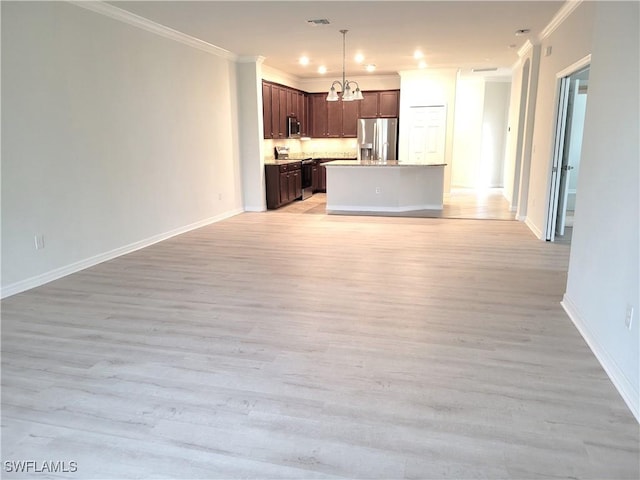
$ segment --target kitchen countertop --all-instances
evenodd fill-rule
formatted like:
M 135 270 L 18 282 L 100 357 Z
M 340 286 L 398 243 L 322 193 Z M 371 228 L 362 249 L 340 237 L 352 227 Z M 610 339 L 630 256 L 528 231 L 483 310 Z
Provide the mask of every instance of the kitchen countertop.
M 423 167 L 427 167 L 446 166 L 446 164 L 423 164 L 405 163 L 401 163 L 396 160 L 381 161 L 375 160 L 338 160 L 330 163 L 328 166 L 370 166 L 383 167 L 387 166 L 410 167 L 414 167 L 418 166 Z
M 303 160 L 307 160 L 305 159 L 277 159 L 279 160 L 273 159 L 267 159 L 269 160 L 265 160 L 264 164 L 267 165 L 286 165 L 295 163 L 299 163 Z
M 265 159 L 264 164 L 267 165 L 286 165 L 294 163 L 299 163 L 304 160 L 319 160 L 323 163 L 348 162 L 356 162 L 355 158 L 349 158 L 345 159 L 341 158 L 339 159 L 330 158 L 321 157 L 323 158 L 315 157 L 306 157 L 302 158 L 276 159 Z

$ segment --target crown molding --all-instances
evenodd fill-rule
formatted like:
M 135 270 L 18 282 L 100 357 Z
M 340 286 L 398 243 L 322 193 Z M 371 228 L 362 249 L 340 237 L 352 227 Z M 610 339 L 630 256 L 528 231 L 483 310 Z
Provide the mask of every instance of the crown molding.
M 544 40 L 552 34 L 570 15 L 584 0 L 566 0 L 562 6 L 554 16 L 546 27 L 542 31 L 538 37 L 540 41 Z
M 264 61 L 266 57 L 257 55 L 259 56 L 240 56 L 235 59 L 239 63 L 253 63 L 262 64 Z
M 86 1 L 76 0 L 67 0 L 69 3 L 130 25 L 155 34 L 178 42 L 197 49 L 213 54 L 220 57 L 234 61 L 238 58 L 236 55 L 226 50 L 196 38 L 150 20 L 110 4 L 97 0 Z
M 532 43 L 528 38 L 523 45 L 517 52 L 519 58 L 523 58 L 526 54 L 527 55 L 530 50 L 532 50 L 535 45 L 536 44 Z
M 280 78 L 285 79 L 291 82 L 299 82 L 303 80 L 303 79 L 295 75 L 275 68 L 268 65 L 263 64 L 262 67 L 263 76 L 266 76 L 272 78 Z

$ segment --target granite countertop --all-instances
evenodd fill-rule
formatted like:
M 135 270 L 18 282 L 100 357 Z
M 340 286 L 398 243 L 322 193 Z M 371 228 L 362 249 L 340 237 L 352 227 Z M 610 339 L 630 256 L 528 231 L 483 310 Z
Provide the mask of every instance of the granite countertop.
M 266 159 L 264 163 L 266 165 L 286 165 L 295 163 L 299 163 L 304 159 L 278 159 L 280 160 L 272 159 Z
M 342 160 L 356 160 L 356 152 L 318 152 L 314 151 L 308 152 L 299 152 L 289 153 L 289 160 L 284 160 L 285 162 L 298 161 L 310 159 L 321 159 L 323 160 L 328 159 L 333 160 L 337 159 Z M 269 156 L 265 156 L 264 159 L 265 164 L 274 164 L 275 159 L 273 155 Z
M 389 160 L 385 161 L 375 160 L 338 160 L 330 163 L 326 166 L 377 166 L 381 167 L 390 166 L 396 166 L 400 167 L 407 166 L 419 166 L 423 167 L 446 166 L 446 164 L 425 164 L 405 163 L 401 163 L 397 160 Z

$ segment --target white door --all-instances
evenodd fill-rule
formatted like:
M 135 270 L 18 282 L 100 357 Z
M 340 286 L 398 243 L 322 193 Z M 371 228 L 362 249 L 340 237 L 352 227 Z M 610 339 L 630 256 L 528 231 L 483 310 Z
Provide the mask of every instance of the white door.
M 411 107 L 410 111 L 409 144 L 409 158 L 407 162 L 417 164 L 441 164 L 445 163 L 444 156 L 446 132 L 446 108 L 443 104 L 436 106 Z
M 571 172 L 579 161 L 582 141 L 582 130 L 584 123 L 584 109 L 586 105 L 586 88 L 579 103 L 576 99 L 580 91 L 581 81 L 588 81 L 589 66 L 568 76 L 559 79 L 559 101 L 557 113 L 556 128 L 553 163 L 552 167 L 545 239 L 554 242 L 556 235 L 564 235 L 570 187 L 572 180 Z M 578 102 L 581 106 L 578 112 L 574 111 Z

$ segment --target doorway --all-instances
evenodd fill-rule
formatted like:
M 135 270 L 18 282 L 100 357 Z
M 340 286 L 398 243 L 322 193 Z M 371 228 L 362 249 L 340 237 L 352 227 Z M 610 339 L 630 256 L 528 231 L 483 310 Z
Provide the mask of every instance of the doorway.
M 578 177 L 581 153 L 583 131 L 588 93 L 589 65 L 579 67 L 570 74 L 560 77 L 559 99 L 553 162 L 551 174 L 549 202 L 545 237 L 547 241 L 560 241 L 566 243 L 570 243 L 573 227 L 573 219 L 578 188 Z

